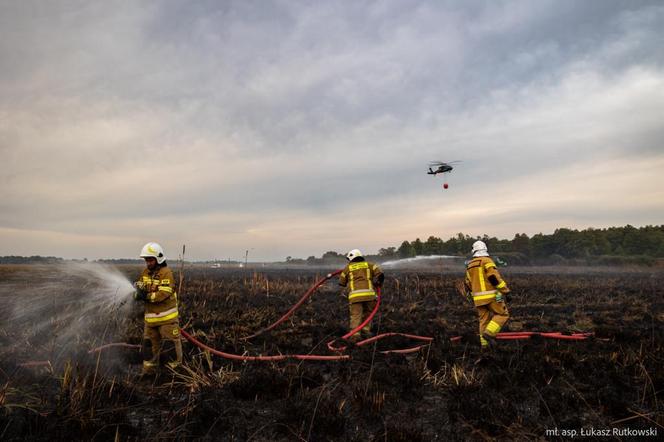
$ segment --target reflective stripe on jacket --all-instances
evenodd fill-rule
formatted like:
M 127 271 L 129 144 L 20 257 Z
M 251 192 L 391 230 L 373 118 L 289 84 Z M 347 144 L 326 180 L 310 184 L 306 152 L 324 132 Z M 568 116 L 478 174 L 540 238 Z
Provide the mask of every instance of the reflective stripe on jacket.
M 497 293 L 505 294 L 510 292 L 510 290 L 498 271 L 496 265 L 490 257 L 476 257 L 467 264 L 465 283 L 467 289 L 471 292 L 475 306 L 479 306 L 491 303 L 495 298 Z
M 148 269 L 144 269 L 141 275 L 140 280 L 145 286 L 147 293 L 145 304 L 145 313 L 144 318 L 145 322 L 151 325 L 160 325 L 172 322 L 177 322 L 178 314 L 178 302 L 174 278 L 172 272 L 167 266 L 162 267 L 158 267 L 152 274 Z
M 341 286 L 348 287 L 348 298 L 350 303 L 362 302 L 367 301 L 371 301 L 376 299 L 376 293 L 374 287 L 375 283 L 380 283 L 382 271 L 378 265 L 370 263 L 366 261 L 349 262 L 339 275 L 339 283 Z

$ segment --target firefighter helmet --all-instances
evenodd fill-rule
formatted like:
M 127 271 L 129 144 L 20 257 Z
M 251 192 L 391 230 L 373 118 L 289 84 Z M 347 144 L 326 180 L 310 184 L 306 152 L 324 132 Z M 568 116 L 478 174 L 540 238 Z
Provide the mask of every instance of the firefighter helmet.
M 361 251 L 357 249 L 353 249 L 346 254 L 346 258 L 348 261 L 352 261 L 354 258 L 358 257 L 362 257 L 363 255 Z
M 150 242 L 145 244 L 142 249 L 140 254 L 140 258 L 153 257 L 157 259 L 158 264 L 162 264 L 166 259 L 162 247 L 158 243 L 154 242 Z
M 473 256 L 488 256 L 488 250 L 486 245 L 483 241 L 477 240 L 479 241 L 474 242 L 472 246 L 472 252 Z

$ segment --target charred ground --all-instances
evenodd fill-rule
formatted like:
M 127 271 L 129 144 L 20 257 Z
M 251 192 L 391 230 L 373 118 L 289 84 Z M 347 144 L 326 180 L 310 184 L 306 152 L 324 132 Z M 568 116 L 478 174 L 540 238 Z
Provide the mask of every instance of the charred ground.
M 537 339 L 501 342 L 497 351 L 479 361 L 475 311 L 453 288 L 461 272 L 388 272 L 380 318 L 373 322 L 376 332 L 396 331 L 436 337 L 430 348 L 412 355 L 381 355 L 378 350 L 411 346 L 404 338 L 386 339 L 373 346 L 351 349 L 351 362 L 233 362 L 209 356 L 185 342 L 186 368 L 178 375 L 165 374 L 157 379 L 140 379 L 140 353 L 134 348 L 114 348 L 91 354 L 87 350 L 109 342 L 141 343 L 142 327 L 140 306 L 131 307 L 129 315 L 119 315 L 117 310 L 100 310 L 97 317 L 77 335 L 75 345 L 67 352 L 53 345 L 59 329 L 57 293 L 53 294 L 51 327 L 37 330 L 5 319 L 0 326 L 0 440 L 108 439 L 127 440 L 185 439 L 236 440 L 379 440 L 546 439 L 546 429 L 615 428 L 656 428 L 664 432 L 664 355 L 664 291 L 661 272 L 613 270 L 583 274 L 503 270 L 515 294 L 510 306 L 509 330 L 595 331 L 596 339 L 574 343 Z M 326 271 L 298 270 L 232 270 L 188 268 L 181 298 L 181 325 L 214 348 L 237 354 L 328 353 L 325 342 L 347 331 L 347 302 L 334 283 L 328 283 L 288 321 L 274 331 L 247 342 L 241 339 L 278 319 Z M 2 282 L 49 276 L 24 267 L 0 267 Z M 31 302 L 14 299 L 12 291 L 1 290 L 4 303 Z M 95 285 L 68 288 L 82 297 Z M 124 269 L 129 278 L 138 275 L 138 267 Z M 448 339 L 459 334 L 465 338 L 452 344 Z

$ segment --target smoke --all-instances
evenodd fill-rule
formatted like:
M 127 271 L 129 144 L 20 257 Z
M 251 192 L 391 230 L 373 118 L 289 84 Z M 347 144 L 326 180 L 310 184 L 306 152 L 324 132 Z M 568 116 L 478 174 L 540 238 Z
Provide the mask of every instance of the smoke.
M 407 258 L 396 260 L 387 261 L 381 264 L 384 267 L 394 268 L 405 267 L 416 267 L 418 264 L 437 260 L 439 261 L 452 259 L 457 260 L 461 258 L 457 256 L 441 255 L 430 255 L 428 256 L 418 256 L 410 258 Z
M 48 360 L 55 365 L 67 360 L 78 360 L 93 347 L 122 339 L 131 325 L 132 311 L 135 304 L 132 300 L 133 287 L 129 279 L 115 268 L 97 263 L 67 263 L 62 265 L 28 266 L 10 274 L 0 284 L 1 309 L 3 318 L 2 327 L 4 333 L 13 338 L 13 343 L 24 347 L 19 354 L 27 360 Z

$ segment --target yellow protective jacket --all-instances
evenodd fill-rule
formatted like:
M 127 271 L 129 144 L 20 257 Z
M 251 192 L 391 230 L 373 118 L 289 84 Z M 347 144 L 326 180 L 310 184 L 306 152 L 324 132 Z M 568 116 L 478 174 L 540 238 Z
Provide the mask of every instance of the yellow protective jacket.
M 471 293 L 475 306 L 479 306 L 488 304 L 494 301 L 497 293 L 506 294 L 510 292 L 510 290 L 498 271 L 496 265 L 490 257 L 485 256 L 483 257 L 474 257 L 467 265 L 465 283 L 466 287 Z
M 347 264 L 340 274 L 339 279 L 339 284 L 344 287 L 348 287 L 348 299 L 351 304 L 358 302 L 371 301 L 376 299 L 375 285 L 381 285 L 384 277 L 382 271 L 378 265 L 364 261 L 354 261 Z
M 178 302 L 174 279 L 171 269 L 165 266 L 160 266 L 151 273 L 147 268 L 143 270 L 139 280 L 143 283 L 147 292 L 147 296 L 145 302 L 145 322 L 149 325 L 161 325 L 178 322 Z

